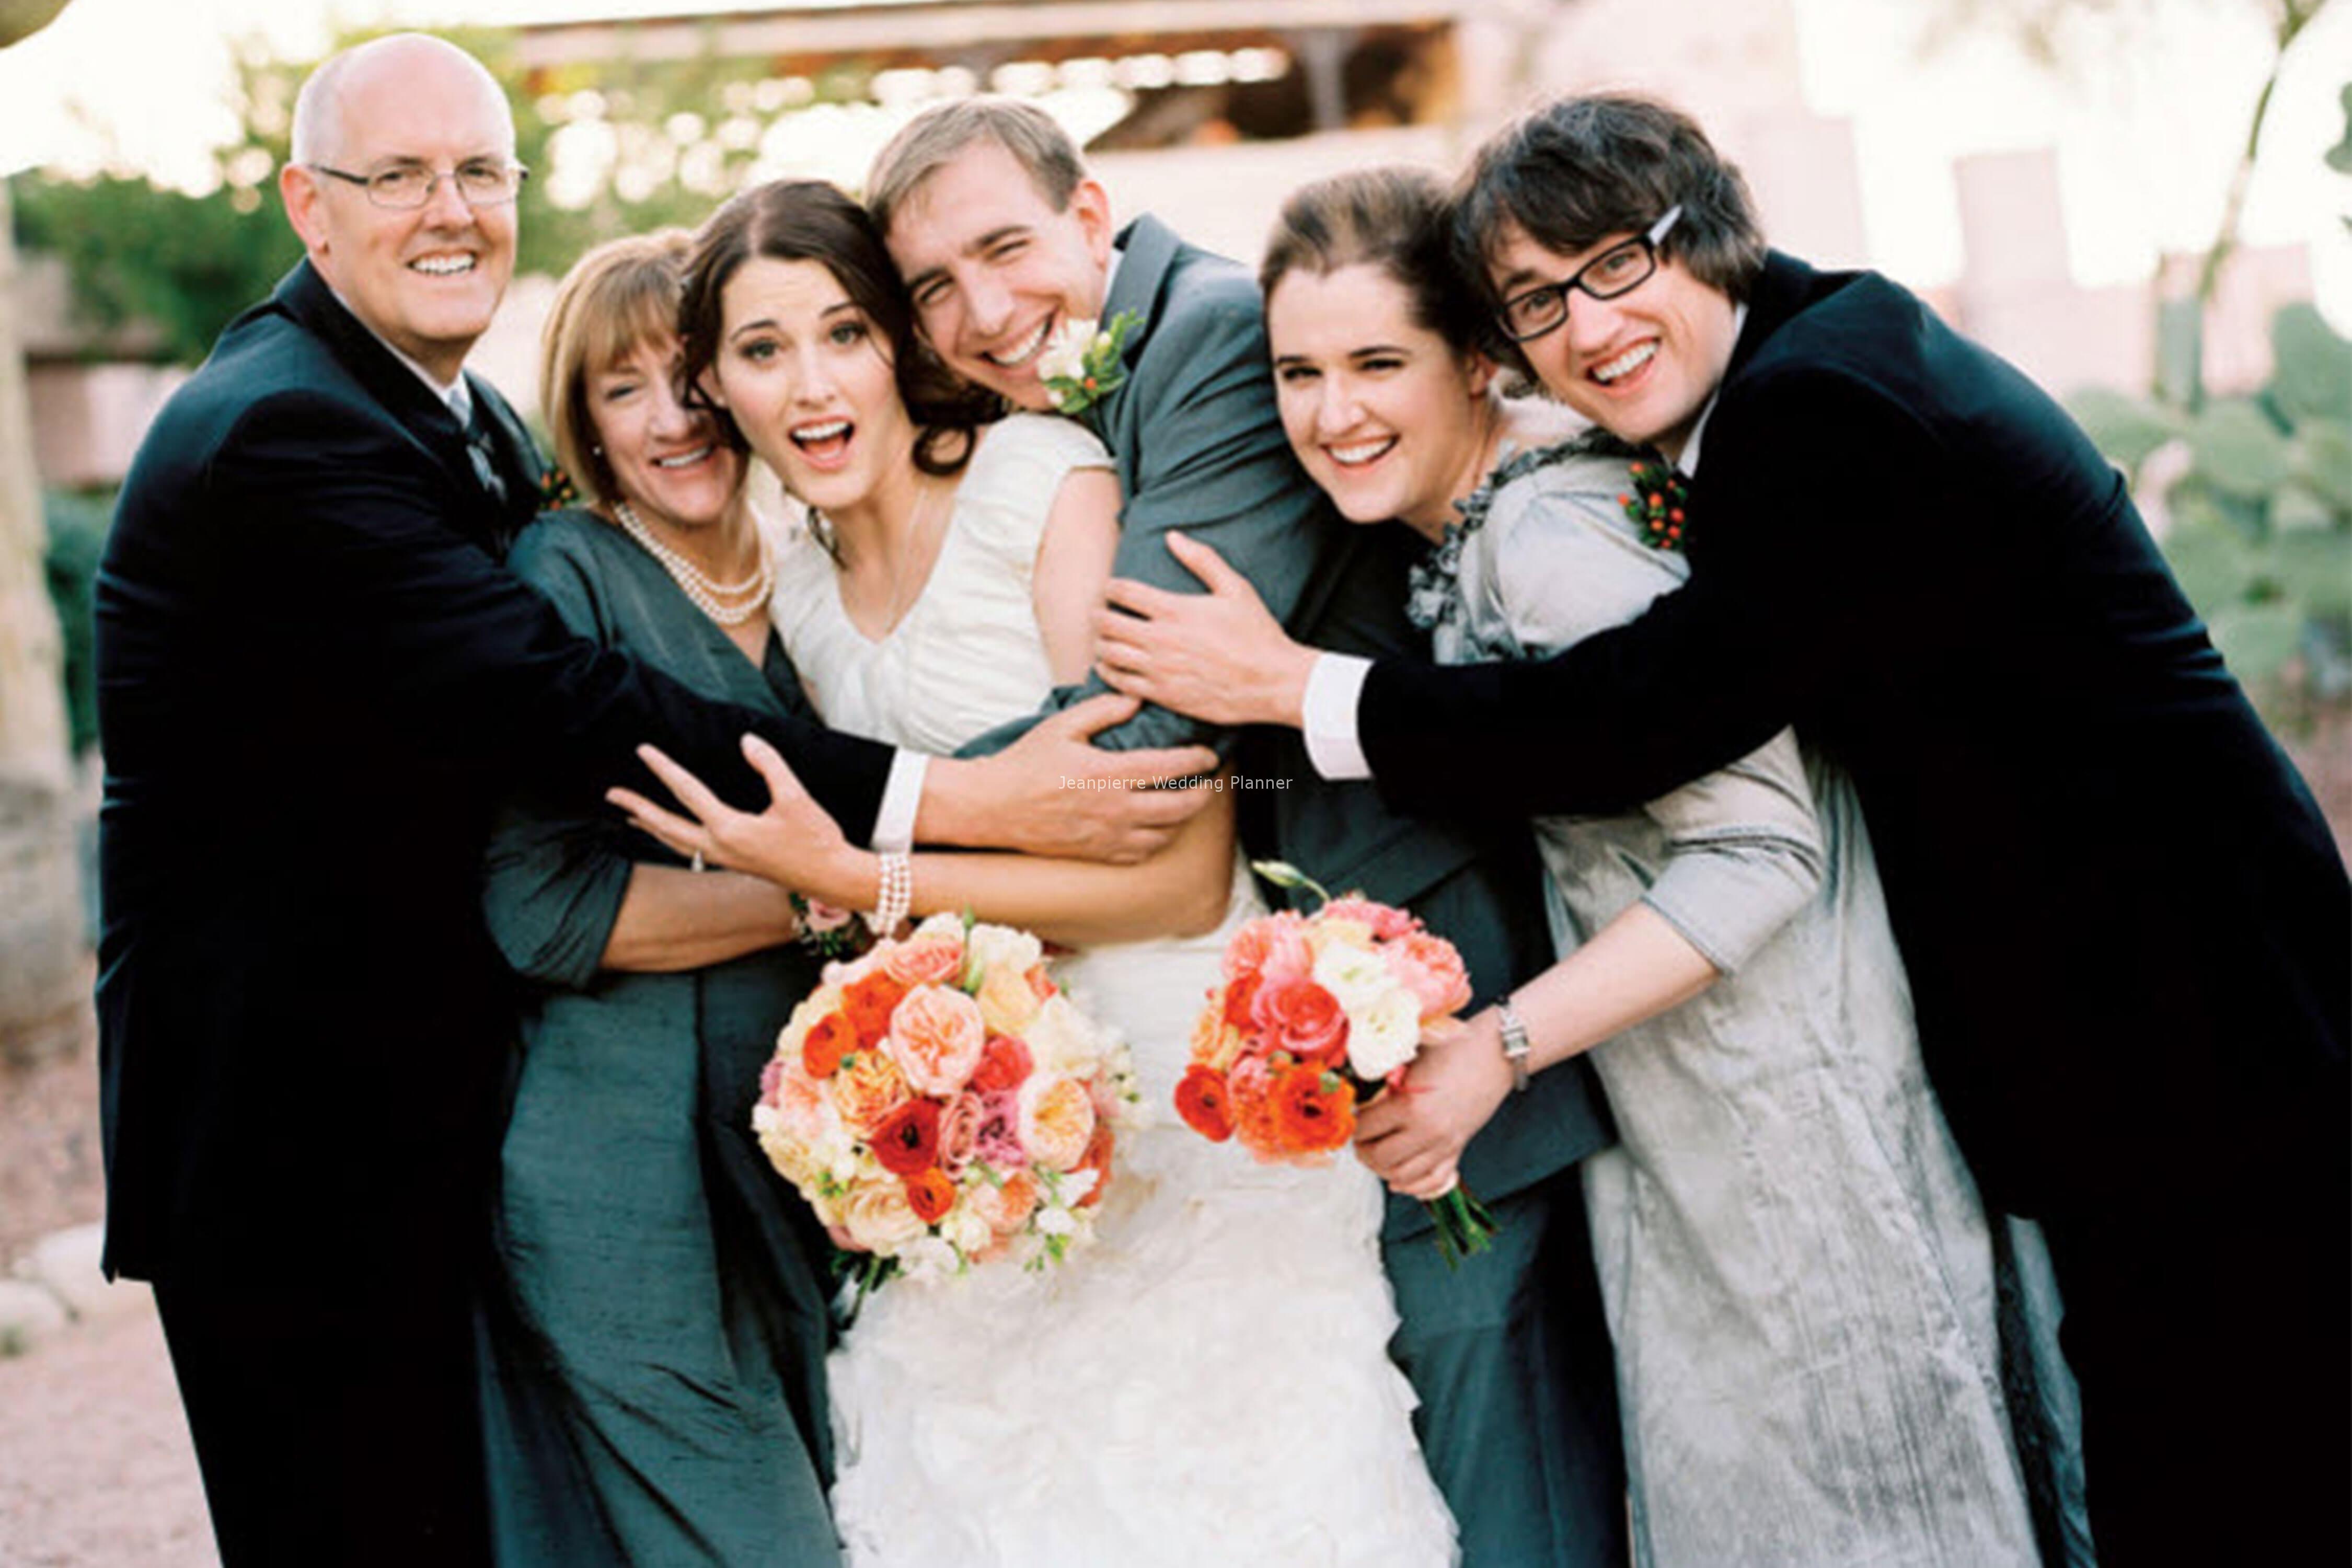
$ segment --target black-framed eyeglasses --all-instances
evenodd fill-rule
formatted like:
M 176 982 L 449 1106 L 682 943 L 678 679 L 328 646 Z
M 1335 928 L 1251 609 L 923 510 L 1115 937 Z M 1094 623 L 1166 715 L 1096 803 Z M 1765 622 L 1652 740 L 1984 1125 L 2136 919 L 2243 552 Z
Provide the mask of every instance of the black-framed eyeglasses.
M 474 159 L 441 173 L 421 163 L 399 163 L 362 175 L 319 163 L 305 165 L 314 171 L 361 186 L 373 205 L 394 210 L 412 210 L 425 206 L 443 180 L 453 181 L 460 196 L 469 207 L 495 206 L 514 200 L 530 171 L 520 163 L 490 159 Z
M 1645 281 L 1657 270 L 1657 248 L 1682 216 L 1681 205 L 1672 207 L 1642 235 L 1613 247 L 1592 259 L 1566 280 L 1532 289 L 1503 301 L 1497 320 L 1504 332 L 1516 342 L 1527 342 L 1554 331 L 1569 318 L 1570 292 L 1580 290 L 1596 300 L 1608 300 L 1623 295 Z

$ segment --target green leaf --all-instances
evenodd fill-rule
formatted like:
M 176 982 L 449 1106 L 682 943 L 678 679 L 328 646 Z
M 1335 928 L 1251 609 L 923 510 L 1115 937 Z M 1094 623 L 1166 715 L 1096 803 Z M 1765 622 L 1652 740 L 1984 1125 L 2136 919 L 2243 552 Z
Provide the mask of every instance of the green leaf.
M 2221 491 L 2256 500 L 2265 497 L 2285 480 L 2290 471 L 2289 446 L 2277 428 L 2250 399 L 2234 399 L 2211 405 L 2191 423 L 2186 435 L 2194 454 L 2197 472 Z
M 2163 542 L 2163 551 L 2186 595 L 2209 621 L 2241 603 L 2257 576 L 2257 563 L 2252 551 L 2221 526 L 2187 521 L 2176 511 L 2173 529 Z
M 2269 514 L 2270 526 L 2275 539 L 2307 531 L 2327 531 L 2336 528 L 2340 514 L 2326 500 L 2299 481 L 2291 481 L 2273 496 Z
M 2170 411 L 2148 400 L 2105 388 L 2089 388 L 2076 394 L 2067 404 L 2068 410 L 2108 458 L 2135 473 L 2147 456 L 2179 434 L 2179 420 Z
M 2282 532 L 2273 549 L 2273 574 L 2292 599 L 2311 616 L 2338 619 L 2352 614 L 2352 529 L 2330 528 Z
M 2288 602 L 2264 605 L 2238 606 L 2208 619 L 2212 639 L 2241 682 L 2256 683 L 2275 676 L 2301 647 L 2305 617 L 2300 607 Z
M 2305 418 L 2352 419 L 2352 344 L 2334 331 L 2312 303 L 2297 302 L 2280 309 L 2272 322 L 2275 392 L 2284 408 L 2299 422 Z
M 2331 419 L 2310 419 L 2299 424 L 2292 445 L 2291 464 L 2296 478 L 2326 499 L 2340 512 L 2352 512 L 2352 423 Z

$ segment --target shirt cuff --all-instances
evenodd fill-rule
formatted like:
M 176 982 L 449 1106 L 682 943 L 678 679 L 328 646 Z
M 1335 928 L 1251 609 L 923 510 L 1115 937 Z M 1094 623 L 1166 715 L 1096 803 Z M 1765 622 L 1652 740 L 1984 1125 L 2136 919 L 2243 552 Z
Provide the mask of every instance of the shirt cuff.
M 1308 756 L 1317 772 L 1328 781 L 1368 780 L 1372 773 L 1359 739 L 1357 718 L 1360 692 L 1372 667 L 1370 658 L 1328 652 L 1319 654 L 1312 666 L 1302 700 L 1302 727 Z
M 923 753 L 900 749 L 896 751 L 868 846 L 877 853 L 906 853 L 911 851 L 929 756 Z

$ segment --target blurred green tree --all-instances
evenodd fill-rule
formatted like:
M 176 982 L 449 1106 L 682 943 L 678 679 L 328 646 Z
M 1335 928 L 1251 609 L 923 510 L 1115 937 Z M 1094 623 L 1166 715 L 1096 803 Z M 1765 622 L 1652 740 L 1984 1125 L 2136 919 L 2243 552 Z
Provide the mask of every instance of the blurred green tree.
M 439 34 L 476 55 L 506 88 L 515 114 L 519 158 L 533 174 L 520 193 L 519 269 L 559 274 L 592 243 L 671 225 L 691 226 L 746 181 L 776 120 L 822 104 L 864 100 L 868 74 L 855 68 L 816 80 L 772 79 L 765 59 L 723 59 L 714 50 L 677 62 L 614 58 L 531 71 L 516 63 L 514 34 L 499 29 L 441 29 Z M 280 60 L 252 42 L 237 46 L 232 104 L 240 134 L 213 155 L 217 185 L 202 195 L 163 189 L 135 174 L 81 180 L 35 171 L 12 180 L 19 247 L 64 258 L 79 318 L 101 337 L 135 321 L 158 331 L 162 359 L 194 364 L 233 316 L 267 295 L 302 252 L 276 200 L 275 179 L 289 153 L 294 97 L 318 60 Z M 338 50 L 386 29 L 350 30 L 333 42 Z

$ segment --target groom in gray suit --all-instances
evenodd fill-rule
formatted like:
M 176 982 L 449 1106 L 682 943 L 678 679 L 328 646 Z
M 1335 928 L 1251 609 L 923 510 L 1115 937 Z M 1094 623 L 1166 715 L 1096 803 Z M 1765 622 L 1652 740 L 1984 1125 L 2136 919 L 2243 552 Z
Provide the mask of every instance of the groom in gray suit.
M 1125 500 L 1116 574 L 1196 592 L 1162 542 L 1173 527 L 1213 544 L 1294 628 L 1374 658 L 1415 648 L 1403 612 L 1406 562 L 1391 546 L 1402 531 L 1348 527 L 1291 458 L 1273 395 L 1258 289 L 1237 265 L 1189 247 L 1148 215 L 1114 236 L 1108 198 L 1061 128 L 1034 105 L 985 96 L 940 105 L 910 121 L 880 153 L 868 180 L 868 203 L 911 293 L 924 337 L 951 370 L 1022 408 L 1051 408 L 1039 361 L 1065 321 L 1135 319 L 1121 353 L 1124 381 L 1079 415 L 1113 453 Z M 1471 1568 L 1623 1563 L 1622 1468 L 1607 1342 L 1595 1289 L 1575 1163 L 1612 1138 L 1597 1087 L 1582 1068 L 1539 1079 L 1465 1151 L 1462 1177 L 1503 1222 L 1495 1251 L 1446 1269 L 1420 1204 L 1392 1197 L 1382 1244 L 1403 1322 L 1391 1349 L 1423 1400 L 1417 1425 L 1432 1470 L 1454 1507 Z M 1295 732 L 1213 732 L 1181 716 L 1151 708 L 1105 742 L 1132 747 L 1207 739 L 1262 787 L 1242 795 L 1244 834 L 1330 886 L 1409 907 L 1460 946 L 1483 998 L 1542 969 L 1552 957 L 1532 847 L 1519 833 L 1499 837 L 1394 816 L 1365 784 L 1325 784 L 1306 763 Z M 1060 705 L 1100 688 L 1059 691 Z

